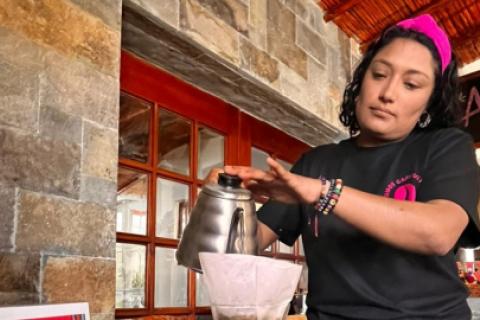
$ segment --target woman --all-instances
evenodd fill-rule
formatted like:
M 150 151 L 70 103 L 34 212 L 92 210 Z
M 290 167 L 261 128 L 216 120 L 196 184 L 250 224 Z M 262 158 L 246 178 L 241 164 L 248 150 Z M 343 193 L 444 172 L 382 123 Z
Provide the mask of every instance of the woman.
M 467 292 L 457 274 L 454 251 L 459 245 L 480 245 L 476 206 L 478 197 L 478 173 L 471 140 L 468 135 L 452 127 L 458 119 L 457 67 L 446 35 L 428 14 L 402 22 L 386 30 L 378 40 L 370 46 L 345 91 L 340 118 L 343 124 L 349 128 L 352 137 L 339 143 L 317 147 L 303 155 L 289 173 L 274 159 L 267 160 L 271 170 L 267 172 L 247 167 L 225 167 L 226 173 L 239 175 L 256 197 L 266 197 L 270 199 L 258 212 L 259 223 L 258 238 L 261 247 L 265 248 L 277 239 L 291 246 L 301 234 L 309 268 L 308 319 L 448 319 L 455 320 L 470 319 L 471 313 L 466 302 Z

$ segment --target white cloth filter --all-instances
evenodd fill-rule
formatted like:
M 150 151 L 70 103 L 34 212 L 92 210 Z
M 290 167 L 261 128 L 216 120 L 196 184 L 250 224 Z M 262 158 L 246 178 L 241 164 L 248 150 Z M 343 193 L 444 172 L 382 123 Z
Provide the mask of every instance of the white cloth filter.
M 199 257 L 204 276 L 202 278 L 206 287 L 210 300 L 214 320 L 279 320 L 284 319 L 288 305 L 293 296 L 301 274 L 302 266 L 285 261 L 277 260 L 270 258 L 249 255 L 200 252 Z

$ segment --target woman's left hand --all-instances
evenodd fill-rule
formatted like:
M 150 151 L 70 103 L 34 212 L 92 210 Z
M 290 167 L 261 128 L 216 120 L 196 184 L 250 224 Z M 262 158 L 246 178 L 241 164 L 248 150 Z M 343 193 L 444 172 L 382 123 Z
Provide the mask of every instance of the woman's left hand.
M 314 179 L 291 173 L 284 168 L 276 161 L 269 157 L 267 163 L 271 169 L 267 172 L 252 167 L 234 166 L 225 166 L 225 171 L 227 174 L 238 175 L 243 181 L 243 186 L 252 192 L 256 200 L 260 200 L 266 198 L 285 203 L 313 203 L 319 199 L 323 187 L 320 180 Z

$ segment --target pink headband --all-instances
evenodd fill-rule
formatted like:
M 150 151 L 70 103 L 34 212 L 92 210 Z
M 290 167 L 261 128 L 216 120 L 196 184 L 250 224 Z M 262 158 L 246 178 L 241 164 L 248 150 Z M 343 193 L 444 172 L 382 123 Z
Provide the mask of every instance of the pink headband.
M 442 74 L 443 74 L 451 60 L 451 47 L 448 38 L 447 34 L 441 29 L 433 18 L 430 14 L 424 14 L 414 18 L 403 20 L 396 25 L 401 27 L 419 32 L 425 35 L 431 39 L 436 47 L 439 54 L 441 60 L 441 64 Z

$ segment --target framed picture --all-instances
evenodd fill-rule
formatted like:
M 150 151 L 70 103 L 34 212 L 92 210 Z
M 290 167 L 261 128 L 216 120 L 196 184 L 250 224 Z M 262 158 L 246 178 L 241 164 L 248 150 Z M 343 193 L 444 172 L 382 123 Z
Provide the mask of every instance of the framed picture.
M 90 320 L 89 309 L 88 303 L 83 303 L 54 304 L 44 305 L 19 306 L 5 307 L 0 307 L 0 319 L 5 320 Z

